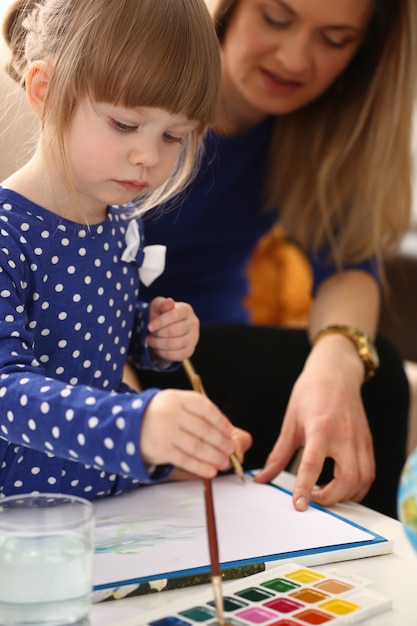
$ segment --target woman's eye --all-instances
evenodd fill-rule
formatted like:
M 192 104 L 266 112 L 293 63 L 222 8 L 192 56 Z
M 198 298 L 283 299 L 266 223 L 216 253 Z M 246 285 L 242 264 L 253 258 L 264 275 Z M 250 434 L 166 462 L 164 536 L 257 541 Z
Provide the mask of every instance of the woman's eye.
M 137 126 L 134 126 L 123 123 L 114 119 L 111 119 L 111 122 L 112 126 L 121 132 L 127 133 L 131 132 L 135 132 L 137 130 Z
M 324 40 L 326 44 L 334 48 L 343 48 L 352 40 L 342 39 L 338 39 L 334 38 L 324 35 Z
M 264 12 L 264 18 L 267 23 L 272 26 L 279 27 L 285 27 L 289 25 L 290 23 L 290 19 L 286 17 L 274 13 L 268 12 Z

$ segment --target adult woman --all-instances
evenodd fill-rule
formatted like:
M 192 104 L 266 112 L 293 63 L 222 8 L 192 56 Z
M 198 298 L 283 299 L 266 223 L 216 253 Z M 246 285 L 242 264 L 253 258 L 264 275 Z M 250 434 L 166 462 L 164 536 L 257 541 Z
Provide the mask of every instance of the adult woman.
M 404 454 L 409 391 L 399 358 L 382 338 L 377 341 L 381 363 L 375 377 L 364 385 L 364 366 L 375 368 L 369 350 L 362 362 L 351 329 L 359 329 L 359 338 L 369 346 L 366 335 L 375 337 L 379 307 L 378 269 L 384 252 L 396 243 L 407 226 L 410 201 L 410 133 L 416 73 L 417 10 L 415 0 L 284 0 L 209 0 L 223 54 L 223 102 L 213 129 L 206 141 L 206 157 L 196 181 L 177 211 L 161 210 L 145 223 L 147 241 L 168 244 L 167 273 L 154 283 L 160 293 L 189 301 L 202 321 L 201 338 L 194 361 L 213 400 L 221 406 L 235 424 L 250 429 L 254 436 L 254 453 L 247 456 L 247 465 L 261 466 L 274 436 L 279 437 L 258 480 L 269 480 L 285 467 L 298 447 L 304 446 L 294 491 L 294 506 L 303 511 L 310 498 L 323 505 L 350 498 L 361 501 L 371 486 L 365 503 L 395 516 L 395 492 Z M 276 207 L 288 233 L 308 251 L 314 268 L 314 303 L 311 310 L 308 332 L 244 326 L 248 319 L 241 303 L 246 293 L 245 268 L 256 241 L 276 221 Z M 334 461 L 333 475 L 322 476 L 324 486 L 312 490 L 328 457 Z M 154 378 L 141 371 L 142 384 L 154 384 Z

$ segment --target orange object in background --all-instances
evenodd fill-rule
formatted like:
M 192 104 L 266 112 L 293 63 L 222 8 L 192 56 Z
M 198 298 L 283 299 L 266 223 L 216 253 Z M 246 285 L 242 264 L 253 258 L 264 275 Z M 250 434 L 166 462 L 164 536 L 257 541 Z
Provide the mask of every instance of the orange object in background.
M 307 325 L 308 315 L 312 300 L 311 292 L 312 282 L 312 272 L 309 261 L 303 252 L 295 243 L 288 240 L 282 227 L 277 225 L 259 241 L 258 245 L 254 252 L 247 271 L 250 284 L 250 292 L 244 303 L 250 311 L 250 318 L 253 323 L 261 325 L 277 325 L 303 327 Z

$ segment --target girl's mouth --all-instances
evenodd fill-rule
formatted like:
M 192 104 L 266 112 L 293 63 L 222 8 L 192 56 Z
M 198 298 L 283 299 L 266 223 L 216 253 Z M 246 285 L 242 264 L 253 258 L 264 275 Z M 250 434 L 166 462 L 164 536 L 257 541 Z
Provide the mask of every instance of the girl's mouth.
M 115 182 L 120 186 L 127 191 L 133 191 L 131 192 L 141 193 L 148 185 L 147 183 L 139 181 L 131 180 L 116 180 Z

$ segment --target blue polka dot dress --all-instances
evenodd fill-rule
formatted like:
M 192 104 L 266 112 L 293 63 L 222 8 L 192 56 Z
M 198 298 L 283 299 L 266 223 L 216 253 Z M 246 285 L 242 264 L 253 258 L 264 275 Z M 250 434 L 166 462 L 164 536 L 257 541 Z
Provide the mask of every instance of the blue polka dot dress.
M 156 367 L 144 345 L 148 307 L 138 301 L 139 283 L 138 269 L 143 259 L 143 246 L 132 261 L 122 260 L 130 218 L 122 207 L 110 207 L 106 221 L 88 227 L 68 221 L 32 203 L 15 192 L 0 187 L 0 496 L 40 491 L 75 494 L 90 499 L 122 492 L 142 483 L 161 479 L 169 473 L 170 466 L 150 468 L 142 461 L 139 449 L 139 437 L 143 412 L 157 389 L 147 390 L 140 394 L 130 392 L 120 381 L 130 345 L 141 346 L 141 367 Z

